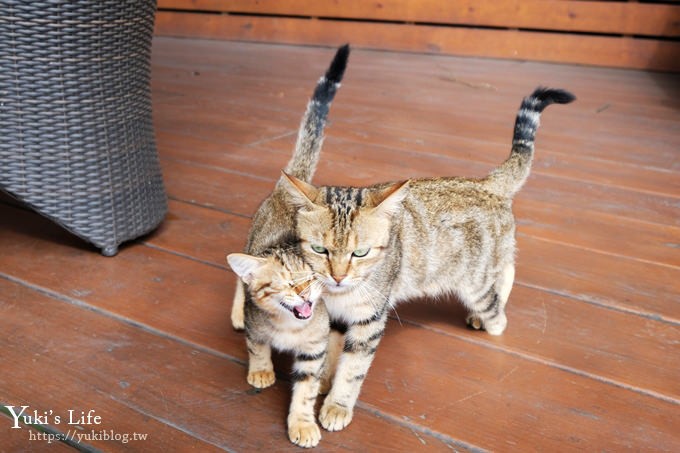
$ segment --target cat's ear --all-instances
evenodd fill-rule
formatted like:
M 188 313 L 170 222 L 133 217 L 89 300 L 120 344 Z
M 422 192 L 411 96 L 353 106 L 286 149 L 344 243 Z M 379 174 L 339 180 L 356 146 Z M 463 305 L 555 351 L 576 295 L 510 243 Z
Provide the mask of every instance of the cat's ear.
M 259 270 L 267 263 L 267 259 L 240 253 L 232 253 L 227 256 L 227 261 L 232 269 L 242 280 L 245 284 L 250 284 Z
M 377 215 L 390 216 L 396 212 L 401 208 L 402 203 L 408 192 L 409 179 L 402 182 L 394 183 L 371 194 L 371 200 L 374 205 L 373 213 L 377 214 Z
M 296 206 L 312 208 L 315 206 L 314 200 L 317 200 L 319 190 L 316 187 L 282 171 L 282 176 L 281 178 L 282 186 L 291 197 L 293 202 Z

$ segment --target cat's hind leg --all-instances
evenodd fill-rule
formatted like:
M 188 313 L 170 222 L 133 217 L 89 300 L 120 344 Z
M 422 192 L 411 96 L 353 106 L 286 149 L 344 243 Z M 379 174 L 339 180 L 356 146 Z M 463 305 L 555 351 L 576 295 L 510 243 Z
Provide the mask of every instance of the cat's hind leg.
M 505 266 L 492 287 L 479 300 L 472 304 L 472 309 L 466 320 L 468 326 L 476 330 L 483 329 L 492 335 L 501 335 L 504 331 L 507 325 L 507 318 L 505 312 L 505 308 L 514 280 L 515 269 L 513 263 L 510 263 Z
M 244 330 L 244 306 L 245 300 L 244 285 L 238 277 L 236 283 L 236 288 L 232 305 L 231 318 L 232 325 L 235 330 Z

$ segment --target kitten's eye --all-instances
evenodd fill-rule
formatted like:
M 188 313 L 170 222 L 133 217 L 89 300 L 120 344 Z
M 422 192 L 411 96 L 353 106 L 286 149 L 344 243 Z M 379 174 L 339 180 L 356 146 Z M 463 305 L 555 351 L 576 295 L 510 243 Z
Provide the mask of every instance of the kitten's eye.
M 327 249 L 325 247 L 318 245 L 313 245 L 315 244 L 311 245 L 311 249 L 316 253 L 321 254 L 325 254 L 327 253 Z
M 353 256 L 361 258 L 361 257 L 365 257 L 370 251 L 372 249 L 368 248 L 363 248 L 365 249 L 361 249 L 355 250 L 352 254 Z

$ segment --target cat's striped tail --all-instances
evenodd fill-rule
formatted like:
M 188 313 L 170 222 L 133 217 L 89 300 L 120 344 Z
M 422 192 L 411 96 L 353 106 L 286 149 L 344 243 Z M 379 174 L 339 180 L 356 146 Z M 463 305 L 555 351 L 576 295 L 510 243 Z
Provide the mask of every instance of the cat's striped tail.
M 349 43 L 338 49 L 334 58 L 324 76 L 321 77 L 308 104 L 300 126 L 293 156 L 285 168 L 285 172 L 306 182 L 310 182 L 315 172 L 324 136 L 324 130 L 330 106 L 333 99 L 343 77 L 350 51 Z
M 499 195 L 510 197 L 520 190 L 529 175 L 534 152 L 534 145 L 535 137 L 540 121 L 540 113 L 548 106 L 554 103 L 565 104 L 572 102 L 577 98 L 567 90 L 538 87 L 531 95 L 524 98 L 517 114 L 515 123 L 511 154 L 509 158 L 500 166 L 493 171 L 485 180 L 490 191 Z

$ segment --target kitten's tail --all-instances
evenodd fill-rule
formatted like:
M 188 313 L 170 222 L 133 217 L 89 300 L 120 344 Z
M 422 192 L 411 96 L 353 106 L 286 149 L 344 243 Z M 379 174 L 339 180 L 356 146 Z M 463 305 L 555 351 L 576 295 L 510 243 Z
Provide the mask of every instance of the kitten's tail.
M 302 119 L 293 156 L 285 168 L 285 172 L 306 182 L 310 182 L 315 171 L 324 137 L 324 130 L 330 106 L 344 74 L 350 51 L 349 44 L 345 44 L 337 50 L 334 58 L 325 74 L 318 82 Z
M 510 197 L 520 190 L 529 175 L 534 152 L 534 142 L 537 129 L 539 125 L 540 113 L 548 106 L 554 103 L 565 104 L 572 102 L 577 98 L 567 90 L 538 87 L 531 95 L 524 98 L 516 117 L 512 147 L 510 157 L 486 178 L 487 187 L 490 191 L 499 195 Z

